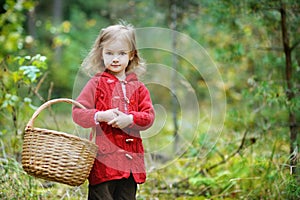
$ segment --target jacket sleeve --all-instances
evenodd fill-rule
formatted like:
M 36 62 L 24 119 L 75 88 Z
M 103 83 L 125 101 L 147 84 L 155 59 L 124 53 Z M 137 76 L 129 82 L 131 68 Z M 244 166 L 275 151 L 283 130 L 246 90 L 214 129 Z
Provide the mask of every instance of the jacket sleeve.
M 72 115 L 73 121 L 79 125 L 84 128 L 88 128 L 95 127 L 96 125 L 94 118 L 94 116 L 97 111 L 95 107 L 95 99 L 94 101 L 95 96 L 95 92 L 98 80 L 96 77 L 92 77 L 85 86 L 76 100 L 84 106 L 87 108 L 85 109 L 84 109 L 74 106 L 72 110 Z
M 150 94 L 147 88 L 143 85 L 139 88 L 139 94 L 140 92 L 139 99 L 139 103 L 138 108 L 139 106 L 139 111 L 131 111 L 128 113 L 133 115 L 133 124 L 130 125 L 129 128 L 139 130 L 145 130 L 149 128 L 153 123 L 155 118 L 155 114 L 151 99 Z

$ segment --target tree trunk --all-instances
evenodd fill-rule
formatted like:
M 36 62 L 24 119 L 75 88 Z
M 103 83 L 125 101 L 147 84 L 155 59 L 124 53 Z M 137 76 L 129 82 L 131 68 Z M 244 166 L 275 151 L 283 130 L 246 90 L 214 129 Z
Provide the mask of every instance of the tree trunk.
M 173 53 L 172 62 L 173 68 L 174 70 L 172 74 L 172 81 L 171 85 L 172 95 L 172 112 L 174 128 L 174 134 L 173 132 L 174 140 L 174 145 L 173 149 L 175 153 L 177 153 L 179 149 L 178 148 L 179 141 L 178 130 L 178 121 L 177 117 L 178 109 L 178 105 L 176 97 L 176 85 L 177 77 L 176 77 L 178 62 L 178 57 L 176 53 L 177 52 L 176 48 L 177 48 L 177 9 L 177 4 L 176 0 L 175 1 L 171 1 L 170 8 L 171 14 L 170 12 L 171 18 L 171 29 L 173 30 L 172 35 L 172 49 Z
M 63 4 L 62 0 L 54 0 L 53 9 L 53 20 L 54 26 L 59 26 L 61 24 L 62 20 L 63 8 Z M 55 48 L 55 57 L 54 55 L 55 61 L 56 63 L 60 63 L 62 55 L 62 50 L 61 46 L 59 46 Z
M 28 31 L 29 35 L 31 35 L 35 40 L 36 38 L 36 25 L 35 27 L 36 17 L 35 8 L 34 8 L 28 12 L 27 17 L 28 15 L 27 20 L 28 18 L 27 23 Z
M 293 73 L 292 68 L 292 63 L 291 48 L 289 42 L 289 36 L 287 26 L 286 6 L 283 2 L 280 9 L 281 17 L 281 22 L 282 38 L 285 56 L 286 63 L 285 64 L 285 75 L 287 87 L 286 93 L 287 97 L 287 99 L 290 103 L 292 101 L 295 95 L 293 91 L 292 78 Z M 294 176 L 296 174 L 297 156 L 298 152 L 297 143 L 297 127 L 296 116 L 294 112 L 290 109 L 288 109 L 289 113 L 289 118 L 290 140 L 290 151 L 291 157 L 290 159 L 291 171 Z

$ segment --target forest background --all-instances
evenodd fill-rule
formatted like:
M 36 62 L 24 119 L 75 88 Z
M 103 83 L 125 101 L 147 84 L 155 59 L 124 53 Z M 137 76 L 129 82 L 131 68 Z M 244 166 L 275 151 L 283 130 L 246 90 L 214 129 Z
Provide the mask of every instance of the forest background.
M 179 100 L 174 97 L 177 87 L 165 88 L 156 85 L 149 85 L 154 104 L 163 105 L 168 116 L 158 134 L 146 140 L 145 148 L 154 152 L 150 156 L 150 161 L 147 182 L 139 187 L 138 199 L 300 199 L 299 138 L 300 100 L 299 95 L 300 83 L 300 2 L 295 0 L 268 1 L 248 0 L 237 1 L 229 0 L 167 0 L 163 1 L 153 0 L 113 0 L 109 1 L 99 0 L 46 0 L 42 1 L 26 0 L 0 0 L 0 88 L 0 199 L 86 199 L 87 183 L 79 187 L 71 187 L 34 178 L 24 172 L 20 163 L 25 126 L 35 109 L 48 100 L 61 97 L 74 98 L 74 87 L 80 66 L 101 28 L 117 23 L 121 19 L 133 24 L 136 28 L 156 27 L 179 32 L 186 35 L 202 47 L 213 61 L 221 77 L 221 82 L 213 82 L 219 95 L 219 99 L 213 99 L 208 88 L 209 81 L 190 64 L 186 59 L 171 52 L 155 49 L 142 49 L 141 53 L 148 63 L 161 63 L 174 69 L 188 81 L 196 95 L 201 116 L 189 116 L 190 124 L 182 119 L 182 113 L 191 111 L 178 110 Z M 69 107 L 58 105 L 46 114 L 39 116 L 39 125 L 67 131 L 76 128 L 71 119 Z M 192 132 L 197 133 L 181 155 L 174 153 L 182 138 L 175 139 L 182 134 L 182 127 L 194 126 L 193 122 L 199 123 Z M 211 121 L 212 103 L 225 102 L 227 107 L 219 115 L 224 117 L 222 124 Z M 172 148 L 166 148 L 158 152 L 153 151 L 162 147 L 158 143 L 171 144 Z M 208 132 L 209 127 L 221 127 L 221 130 Z M 176 38 L 170 38 L 176 49 Z

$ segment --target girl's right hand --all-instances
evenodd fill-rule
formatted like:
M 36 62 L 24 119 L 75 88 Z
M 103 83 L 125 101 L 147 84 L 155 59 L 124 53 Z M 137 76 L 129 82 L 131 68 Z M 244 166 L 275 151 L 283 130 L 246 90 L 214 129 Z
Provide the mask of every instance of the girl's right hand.
M 115 109 L 111 109 L 104 111 L 98 111 L 96 114 L 96 120 L 99 122 L 109 122 L 118 116 L 115 114 L 115 110 L 117 110 L 115 107 Z

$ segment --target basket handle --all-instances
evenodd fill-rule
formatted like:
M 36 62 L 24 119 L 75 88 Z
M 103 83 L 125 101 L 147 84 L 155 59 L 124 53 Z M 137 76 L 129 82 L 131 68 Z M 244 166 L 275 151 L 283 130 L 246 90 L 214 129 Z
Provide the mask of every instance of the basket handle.
M 57 99 L 53 99 L 48 101 L 43 104 L 36 110 L 27 124 L 26 128 L 31 127 L 33 127 L 34 120 L 35 120 L 42 110 L 43 110 L 53 104 L 60 102 L 64 102 L 75 105 L 76 106 L 81 108 L 86 109 L 83 105 L 76 101 L 71 99 L 65 98 L 59 98 Z
M 59 98 L 57 99 L 53 99 L 46 102 L 39 107 L 34 113 L 29 121 L 26 126 L 26 129 L 32 127 L 33 127 L 34 120 L 35 120 L 42 110 L 43 110 L 51 105 L 56 103 L 63 102 L 67 103 L 72 104 L 83 109 L 86 109 L 83 105 L 76 101 L 72 99 L 64 98 Z M 92 142 L 96 143 L 95 142 L 96 136 L 96 131 L 94 127 L 92 129 Z

